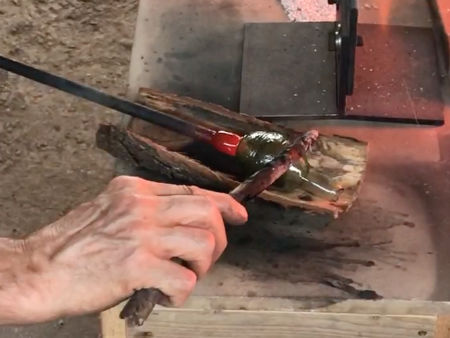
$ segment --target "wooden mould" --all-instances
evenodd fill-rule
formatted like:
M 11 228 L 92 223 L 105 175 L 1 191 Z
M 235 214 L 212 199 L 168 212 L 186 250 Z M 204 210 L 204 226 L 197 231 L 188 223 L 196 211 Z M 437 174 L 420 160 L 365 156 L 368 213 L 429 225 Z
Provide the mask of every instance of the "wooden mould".
M 232 189 L 244 179 L 239 173 L 239 166 L 234 159 L 218 153 L 206 144 L 200 144 L 190 138 L 152 124 L 139 119 L 133 119 L 125 129 L 110 125 L 101 125 L 97 133 L 97 146 L 116 157 L 153 172 L 162 174 L 168 181 L 195 185 L 213 190 L 226 192 Z M 367 159 L 367 144 L 355 139 L 334 135 L 321 135 L 308 158 L 312 171 L 326 176 L 335 187 L 339 187 L 342 192 L 337 201 L 328 201 L 316 196 L 307 196 L 296 190 L 286 193 L 272 187 L 258 196 L 263 199 L 287 207 L 296 207 L 310 212 L 331 214 L 333 217 L 337 217 L 348 209 L 356 199 L 366 169 Z M 189 98 L 142 88 L 136 101 L 153 109 L 212 128 L 230 131 L 242 135 L 261 130 L 279 132 L 291 139 L 305 130 L 293 130 L 243 114 L 233 112 L 221 106 Z

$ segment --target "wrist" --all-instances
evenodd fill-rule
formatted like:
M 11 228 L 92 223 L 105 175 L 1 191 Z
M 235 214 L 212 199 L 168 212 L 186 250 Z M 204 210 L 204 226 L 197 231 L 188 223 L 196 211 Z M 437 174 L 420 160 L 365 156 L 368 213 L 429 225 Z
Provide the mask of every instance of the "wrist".
M 0 324 L 12 324 L 16 322 L 17 313 L 21 311 L 16 305 L 17 292 L 16 289 L 18 273 L 18 269 L 22 262 L 24 252 L 21 240 L 17 240 L 5 238 L 0 238 L 0 316 Z
M 39 271 L 33 268 L 32 258 L 33 254 L 27 251 L 26 240 L 17 240 L 5 238 L 0 238 L 0 325 L 26 324 L 46 320 L 47 314 L 45 310 L 45 306 L 40 307 L 38 294 L 35 290 L 42 287 L 40 282 Z

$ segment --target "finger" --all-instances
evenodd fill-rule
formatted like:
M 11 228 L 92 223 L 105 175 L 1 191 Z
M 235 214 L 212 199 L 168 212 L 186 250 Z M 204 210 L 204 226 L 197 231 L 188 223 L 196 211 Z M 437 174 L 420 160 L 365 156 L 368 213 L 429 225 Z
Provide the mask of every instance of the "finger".
M 133 196 L 134 200 L 137 198 L 138 202 L 134 202 L 125 209 L 129 217 L 124 219 L 134 220 L 130 226 L 133 230 L 138 232 L 137 237 L 148 235 L 146 241 L 154 245 L 158 245 L 160 241 L 159 237 L 155 233 L 155 229 L 162 228 L 173 228 L 178 226 L 182 226 L 207 230 L 213 234 L 215 243 L 215 248 L 213 256 L 214 262 L 222 254 L 227 244 L 225 228 L 224 222 L 221 214 L 215 203 L 210 198 L 203 196 L 182 196 L 182 195 L 162 197 L 146 196 Z
M 215 248 L 213 257 L 214 261 L 222 254 L 227 244 L 224 222 L 220 211 L 217 206 L 210 198 L 203 196 L 172 196 L 168 197 L 162 197 L 163 201 L 159 206 L 160 209 L 155 213 L 156 223 L 166 227 L 183 226 L 207 230 L 213 234 L 215 239 Z
M 144 280 L 140 287 L 141 288 L 157 288 L 167 296 L 170 301 L 170 305 L 177 306 L 182 306 L 194 289 L 198 278 L 194 272 L 172 261 L 160 261 L 157 266 L 153 265 L 144 275 L 143 273 Z
M 215 238 L 213 234 L 207 230 L 195 228 L 176 226 L 178 227 L 162 229 L 158 236 L 158 242 L 154 247 L 154 252 L 159 258 L 169 260 L 173 258 L 179 258 L 186 262 L 191 269 L 196 273 L 199 278 L 203 277 L 208 271 L 213 263 L 216 246 Z
M 193 193 L 191 197 L 204 197 L 214 204 L 219 211 L 223 219 L 228 223 L 234 225 L 244 224 L 248 220 L 248 215 L 246 209 L 229 195 L 205 190 L 195 187 L 190 187 Z M 168 195 L 165 197 L 169 198 L 184 197 L 183 195 Z M 183 199 L 183 201 L 187 201 L 187 199 Z M 198 199 L 194 200 L 198 202 Z
M 179 195 L 192 195 L 193 193 L 189 186 L 182 185 L 178 185 L 156 182 L 143 179 L 138 177 L 128 176 L 118 176 L 112 180 L 108 188 L 115 190 L 130 190 L 136 193 L 158 195 L 158 196 Z
M 228 194 L 220 193 L 212 191 L 206 190 L 193 186 L 189 187 L 193 191 L 194 195 L 206 196 L 212 199 L 215 203 L 219 209 L 225 221 L 230 224 L 235 225 L 240 225 L 246 223 L 248 218 L 248 215 L 245 207 Z
M 136 193 L 145 195 L 150 194 L 160 196 L 187 195 L 197 195 L 210 197 L 214 200 L 221 211 L 223 217 L 227 223 L 235 225 L 243 224 L 247 222 L 248 217 L 246 209 L 244 207 L 228 194 L 220 193 L 199 188 L 195 186 L 177 185 L 155 182 L 150 181 L 135 177 L 125 176 L 121 176 L 114 179 L 112 185 L 120 189 L 131 190 Z

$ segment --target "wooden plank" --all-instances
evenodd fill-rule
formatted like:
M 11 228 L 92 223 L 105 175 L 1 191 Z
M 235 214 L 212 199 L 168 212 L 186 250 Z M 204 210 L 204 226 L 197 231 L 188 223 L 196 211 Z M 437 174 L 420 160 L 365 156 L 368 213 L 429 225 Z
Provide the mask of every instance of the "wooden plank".
M 312 300 L 288 298 L 268 297 L 239 297 L 203 296 L 193 295 L 188 300 L 183 308 L 196 310 L 201 309 L 207 311 L 223 311 L 241 310 L 245 309 L 251 311 L 278 311 L 291 312 L 307 310 L 311 312 L 346 313 L 390 315 L 434 316 L 439 315 L 450 315 L 450 302 L 439 302 L 412 300 L 389 300 L 389 299 L 373 301 L 361 300 L 343 300 L 330 304 L 330 300 L 310 299 Z
M 100 317 L 102 334 L 101 338 L 127 338 L 126 327 L 126 322 L 120 319 L 119 316 L 121 310 L 124 304 L 119 305 L 101 313 Z
M 222 311 L 245 310 L 251 311 L 304 312 L 349 313 L 387 315 L 438 316 L 443 316 L 450 315 L 450 302 L 439 302 L 411 300 L 379 300 L 375 301 L 359 300 L 344 300 L 331 304 L 318 300 L 311 300 L 288 298 L 266 297 L 245 297 L 197 296 L 193 295 L 187 301 L 182 309 L 187 310 Z M 125 303 L 123 303 L 106 312 L 116 311 L 113 315 L 118 321 L 120 311 Z M 158 310 L 164 308 L 157 306 Z
M 435 334 L 435 338 L 450 338 L 450 316 L 446 315 L 444 316 L 438 316 L 436 324 Z
M 130 328 L 130 337 L 148 336 L 169 338 L 206 337 L 243 337 L 273 337 L 292 338 L 297 337 L 320 338 L 333 338 L 364 337 L 368 338 L 383 337 L 390 337 L 407 338 L 421 336 L 433 337 L 435 333 L 436 316 L 399 316 L 364 314 L 342 314 L 330 313 L 255 311 L 223 311 L 181 310 L 165 310 L 157 310 L 151 320 L 141 328 Z
M 103 338 L 143 337 L 147 336 L 172 338 L 179 337 L 274 337 L 274 332 L 278 332 L 276 336 L 285 338 L 302 336 L 314 338 L 359 337 L 414 337 L 419 336 L 442 338 L 449 338 L 450 318 L 450 302 L 409 301 L 393 300 L 371 301 L 351 300 L 317 308 L 311 311 L 303 311 L 298 309 L 311 307 L 311 302 L 291 299 L 250 297 L 210 297 L 192 296 L 182 309 L 172 309 L 157 307 L 145 325 L 139 328 L 126 328 L 125 322 L 118 317 L 123 304 L 102 313 L 101 317 Z

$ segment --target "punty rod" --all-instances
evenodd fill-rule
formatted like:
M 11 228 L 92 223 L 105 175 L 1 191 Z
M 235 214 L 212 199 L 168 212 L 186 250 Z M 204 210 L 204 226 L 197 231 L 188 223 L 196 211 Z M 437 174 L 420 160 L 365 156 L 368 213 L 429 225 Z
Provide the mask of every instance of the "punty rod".
M 216 131 L 206 128 L 202 126 L 193 124 L 186 121 L 149 108 L 144 106 L 100 91 L 96 89 L 38 69 L 2 56 L 0 56 L 0 68 L 37 82 L 57 89 L 62 91 L 112 109 L 130 116 L 144 120 L 187 136 L 200 140 L 210 142 L 212 137 L 216 134 Z

